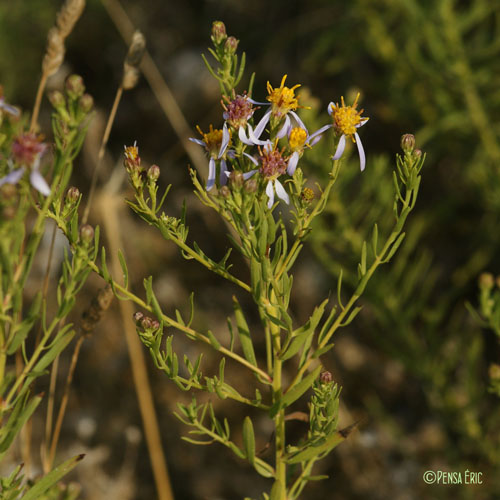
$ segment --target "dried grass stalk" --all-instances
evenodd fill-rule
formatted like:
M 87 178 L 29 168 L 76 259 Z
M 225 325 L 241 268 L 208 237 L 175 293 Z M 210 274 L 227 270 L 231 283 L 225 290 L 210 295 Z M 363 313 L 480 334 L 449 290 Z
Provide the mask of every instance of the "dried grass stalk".
M 56 25 L 62 37 L 65 38 L 70 34 L 83 11 L 85 6 L 85 0 L 67 0 L 62 7 L 57 16 Z
M 47 46 L 45 55 L 43 59 L 42 66 L 43 73 L 47 76 L 50 76 L 57 72 L 64 59 L 65 48 L 64 45 L 64 39 L 56 27 L 52 27 L 49 31 L 47 39 Z
M 146 49 L 146 42 L 142 33 L 138 30 L 134 32 L 124 64 L 124 68 L 122 82 L 122 86 L 124 90 L 129 90 L 136 86 L 139 76 L 139 72 L 138 68 Z

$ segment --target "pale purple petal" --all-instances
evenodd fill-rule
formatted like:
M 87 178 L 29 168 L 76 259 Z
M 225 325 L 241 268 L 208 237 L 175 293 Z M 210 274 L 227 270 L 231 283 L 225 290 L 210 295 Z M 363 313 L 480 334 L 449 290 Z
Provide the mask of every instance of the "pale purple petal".
M 34 168 L 30 175 L 30 181 L 31 185 L 43 195 L 45 196 L 49 196 L 51 192 L 50 188 L 43 177 L 38 170 Z
M 261 119 L 259 123 L 257 125 L 255 129 L 255 135 L 258 139 L 266 127 L 266 126 L 269 121 L 271 113 L 271 109 L 269 109 L 264 115 Z
M 288 132 L 291 128 L 291 124 L 290 119 L 288 116 L 285 116 L 285 122 L 283 126 L 278 133 L 277 132 L 276 138 L 280 139 L 284 137 Z
M 15 116 L 19 116 L 20 114 L 19 110 L 16 108 L 4 102 L 3 98 L 1 98 L 0 101 L 0 109 L 2 109 L 8 113 L 13 115 Z
M 359 128 L 368 122 L 369 118 L 366 118 L 362 120 L 359 124 L 355 125 L 355 128 Z
M 252 156 L 249 154 L 245 152 L 243 152 L 243 155 L 250 159 L 255 165 L 258 165 L 258 161 Z
M 327 109 L 330 116 L 331 115 L 332 115 L 335 108 L 335 104 L 332 102 L 330 102 Z
M 254 169 L 250 171 L 243 174 L 243 178 L 246 180 L 250 178 L 257 172 L 258 172 L 258 169 Z
M 308 133 L 307 128 L 296 112 L 292 111 L 289 111 L 290 115 L 296 120 L 300 128 L 304 129 L 306 132 L 307 133 Z
M 342 155 L 344 151 L 346 143 L 345 135 L 343 134 L 340 139 L 335 154 L 332 159 L 334 160 L 338 160 Z
M 264 146 L 271 142 L 269 140 L 263 141 L 260 140 L 250 125 L 248 125 L 248 127 L 249 137 L 253 144 L 256 145 L 260 145 Z
M 4 185 L 5 184 L 17 184 L 23 175 L 25 170 L 23 166 L 20 168 L 12 171 L 6 176 L 1 179 L 0 180 L 0 186 Z
M 238 135 L 241 142 L 247 145 L 254 145 L 253 142 L 248 139 L 244 128 L 241 125 L 239 128 Z
M 206 143 L 203 141 L 199 139 L 193 138 L 189 138 L 190 141 L 202 146 L 206 147 Z
M 226 150 L 230 140 L 230 135 L 226 123 L 224 123 L 223 130 L 222 140 L 221 145 L 218 156 L 218 158 L 221 158 L 224 154 Z
M 226 162 L 223 158 L 220 163 L 220 178 L 219 176 L 221 186 L 225 185 L 227 183 L 227 179 L 229 175 L 229 174 Z
M 266 187 L 266 193 L 269 199 L 268 202 L 267 206 L 270 210 L 274 203 L 274 192 L 273 183 L 270 179 Z
M 216 173 L 216 167 L 214 158 L 210 158 L 209 163 L 209 172 L 207 181 L 206 190 L 208 191 L 212 189 L 215 183 Z
M 289 204 L 289 197 L 284 188 L 282 184 L 277 180 L 274 181 L 274 185 L 276 192 L 277 196 L 287 204 Z
M 365 153 L 359 136 L 356 132 L 355 135 L 355 140 L 358 150 L 360 161 L 360 170 L 363 171 L 365 167 L 366 161 Z
M 330 129 L 333 125 L 331 124 L 327 124 L 319 129 L 309 136 L 308 141 L 311 146 L 315 144 L 321 139 L 322 135 L 326 130 Z
M 299 154 L 296 150 L 292 155 L 289 160 L 287 168 L 287 173 L 292 177 L 296 169 L 299 159 Z
M 260 102 L 256 101 L 251 98 L 247 97 L 247 100 L 253 104 L 258 105 L 269 105 L 272 103 L 268 102 Z

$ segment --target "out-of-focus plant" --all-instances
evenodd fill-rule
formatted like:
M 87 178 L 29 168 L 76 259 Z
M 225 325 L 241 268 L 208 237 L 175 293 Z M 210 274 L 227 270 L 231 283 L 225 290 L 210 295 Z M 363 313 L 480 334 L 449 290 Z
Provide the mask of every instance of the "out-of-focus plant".
M 208 179 L 204 187 L 193 170 L 191 176 L 198 199 L 222 218 L 229 230 L 230 242 L 247 263 L 250 276 L 249 282 L 242 278 L 248 271 L 233 269 L 231 247 L 220 261 L 213 260 L 195 243 L 188 240 L 187 211 L 185 205 L 179 218 L 161 211 L 170 187 L 159 197 L 158 190 L 159 166 L 143 167 L 137 144 L 125 148 L 125 165 L 135 196 L 127 203 L 144 221 L 158 229 L 165 239 L 177 245 L 185 258 L 196 262 L 236 286 L 253 299 L 262 325 L 261 334 L 250 330 L 245 313 L 237 296 L 233 297 L 234 318 L 227 318 L 231 341 L 223 346 L 219 332 L 201 331 L 193 325 L 195 309 L 192 295 L 188 317 L 165 310 L 156 298 L 152 276 L 144 280 L 146 301 L 130 291 L 127 265 L 121 256 L 124 286 L 115 282 L 107 268 L 104 248 L 100 262 L 89 260 L 89 265 L 109 283 L 118 298 L 132 301 L 143 309 L 135 314 L 138 332 L 157 366 L 183 390 L 192 392 L 191 404 L 179 404 L 178 418 L 191 428 L 187 441 L 197 444 L 220 443 L 251 464 L 260 475 L 273 480 L 269 493 L 263 493 L 267 500 L 297 499 L 309 481 L 322 478 L 313 475 L 313 466 L 346 438 L 352 428 L 338 429 L 339 387 L 321 365 L 320 358 L 333 347 L 332 336 L 341 328 L 350 324 L 361 310 L 358 300 L 376 269 L 391 259 L 404 239 L 403 227 L 416 202 L 424 156 L 415 146 L 414 136 L 403 136 L 403 155 L 397 157 L 394 173 L 392 203 L 395 220 L 386 237 L 379 237 L 378 225 L 374 226 L 370 239 L 362 244 L 355 290 L 343 300 L 342 276 L 338 279 L 336 304 L 328 307 L 329 298 L 319 304 L 305 324 L 295 325 L 290 308 L 294 264 L 329 200 L 341 172 L 342 156 L 349 141 L 357 146 L 362 170 L 366 161 L 358 130 L 368 120 L 357 107 L 358 98 L 350 105 L 329 103 L 328 110 L 333 120 L 311 134 L 296 111 L 300 107 L 296 87 L 286 87 L 286 75 L 277 88 L 268 83 L 266 103 L 253 99 L 252 77 L 247 91 L 238 94 L 235 87 L 243 75 L 245 57 L 237 57 L 238 40 L 227 36 L 223 22 L 215 22 L 211 31 L 214 48 L 210 50 L 218 65 L 213 67 L 205 60 L 211 72 L 219 80 L 223 101 L 223 126 L 219 129 L 199 130 L 201 139 L 191 139 L 205 149 L 208 156 Z M 273 422 L 274 457 L 270 462 L 261 457 L 257 450 L 259 431 L 250 415 L 245 416 L 242 426 L 243 443 L 233 441 L 234 425 L 216 415 L 211 401 L 199 403 L 196 396 L 199 391 L 208 392 L 223 400 L 230 399 L 265 413 Z M 302 166 L 307 173 L 307 156 L 321 138 L 332 131 L 334 138 L 333 157 L 321 160 L 331 165 L 328 179 L 314 190 L 308 187 Z M 169 329 L 183 334 L 189 339 L 212 348 L 220 355 L 219 371 L 214 375 L 203 375 L 201 354 L 194 360 L 176 354 L 174 334 L 163 336 Z M 226 366 L 231 360 L 252 373 L 255 386 L 251 394 L 240 392 L 226 372 Z M 309 422 L 309 431 L 300 441 L 289 442 L 286 431 L 287 422 L 298 415 Z M 260 334 L 264 336 L 266 357 L 263 362 L 257 359 L 254 339 Z M 300 407 L 298 400 L 312 388 L 308 413 L 291 410 Z M 284 375 L 287 366 L 293 366 L 294 377 L 289 381 Z M 254 113 L 265 106 L 266 111 L 258 122 Z
M 73 161 L 83 143 L 92 107 L 92 98 L 86 94 L 81 77 L 74 75 L 68 78 L 64 94 L 58 91 L 52 93 L 54 142 L 52 152 L 41 136 L 26 130 L 25 120 L 19 117 L 19 111 L 5 103 L 3 96 L 0 105 L 0 192 L 0 258 L 1 279 L 0 288 L 0 391 L 1 400 L 0 459 L 4 458 L 24 424 L 28 421 L 43 399 L 43 394 L 33 394 L 34 381 L 45 374 L 57 356 L 68 346 L 75 334 L 75 326 L 66 321 L 75 304 L 77 296 L 91 270 L 89 259 L 95 258 L 99 233 L 88 225 L 79 227 L 77 211 L 81 198 L 77 188 L 67 188 L 71 174 Z M 23 299 L 23 292 L 30 277 L 47 221 L 55 218 L 66 231 L 70 245 L 64 256 L 56 297 L 58 308 L 54 314 L 49 314 L 47 307 L 47 293 L 43 285 L 29 304 Z M 3 489 L 13 495 L 15 485 L 17 494 L 24 492 L 24 498 L 39 498 L 54 483 L 75 466 L 82 457 L 75 457 L 46 475 L 32 486 L 18 480 L 15 473 Z M 50 171 L 50 179 L 47 183 L 44 173 Z

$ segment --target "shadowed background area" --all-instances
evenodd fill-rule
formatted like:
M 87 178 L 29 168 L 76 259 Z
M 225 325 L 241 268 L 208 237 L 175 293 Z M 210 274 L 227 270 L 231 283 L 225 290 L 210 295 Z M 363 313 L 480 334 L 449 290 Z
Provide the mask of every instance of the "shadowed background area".
M 267 80 L 275 87 L 287 73 L 287 85 L 301 84 L 301 102 L 312 109 L 298 111 L 312 131 L 328 122 L 327 104 L 344 96 L 350 104 L 358 91 L 369 122 L 360 132 L 367 155 L 366 171 L 360 176 L 355 146 L 343 169 L 322 222 L 317 225 L 296 267 L 292 311 L 298 323 L 306 321 L 316 304 L 334 290 L 342 268 L 345 291 L 354 289 L 362 244 L 377 221 L 380 232 L 387 235 L 392 223 L 392 169 L 402 133 L 415 133 L 417 146 L 427 154 L 419 200 L 407 228 L 407 237 L 396 257 L 378 271 L 361 300 L 363 310 L 353 323 L 339 333 L 335 347 L 322 361 L 342 388 L 340 427 L 358 422 L 358 429 L 316 469 L 331 478 L 310 485 L 303 498 L 331 499 L 493 498 L 500 493 L 500 400 L 489 391 L 488 365 L 500 360 L 499 340 L 466 309 L 467 301 L 477 307 L 477 277 L 484 271 L 499 273 L 500 156 L 500 58 L 500 1 L 337 0 L 287 1 L 146 1 L 121 3 L 134 26 L 145 34 L 149 51 L 184 116 L 167 115 L 144 77 L 136 88 L 124 94 L 113 126 L 89 221 L 102 226 L 104 213 L 116 209 L 133 290 L 141 294 L 143 278 L 152 274 L 158 298 L 165 308 L 187 311 L 189 294 L 195 291 L 196 325 L 213 331 L 223 343 L 229 339 L 225 317 L 232 314 L 232 295 L 239 291 L 182 256 L 116 199 L 132 195 L 120 173 L 123 147 L 137 141 L 143 164 L 159 164 L 161 185 L 174 184 L 165 211 L 177 217 L 186 199 L 191 237 L 216 261 L 222 258 L 228 246 L 224 225 L 193 196 L 187 165 L 208 169 L 208 161 L 187 155 L 180 137 L 186 122 L 193 128 L 220 127 L 223 121 L 218 84 L 210 75 L 200 56 L 208 50 L 212 20 L 222 20 L 247 56 L 246 74 L 239 88 L 243 92 L 252 72 L 256 73 L 252 98 L 265 100 Z M 156 496 L 119 310 L 115 302 L 81 352 L 58 453 L 63 458 L 72 453 L 88 453 L 71 478 L 83 485 L 82 499 L 150 499 Z M 179 439 L 185 430 L 172 414 L 178 401 L 190 401 L 147 360 L 162 439 L 176 500 L 211 500 L 256 497 L 269 485 L 218 445 L 198 448 Z M 117 27 L 124 17 L 111 18 L 107 10 L 117 2 L 91 0 L 67 43 L 65 66 L 49 81 L 49 88 L 61 88 L 68 73 L 81 74 L 97 110 L 72 182 L 85 196 L 88 191 L 104 126 L 118 86 L 127 49 Z M 38 83 L 47 32 L 54 21 L 59 2 L 28 0 L 0 4 L 0 79 L 7 101 L 30 111 Z M 327 177 L 333 146 L 328 135 L 300 165 L 312 183 Z M 421 477 L 426 470 L 468 471 L 483 472 L 483 485 L 426 485 Z M 240 426 L 245 411 L 235 403 L 214 401 L 215 410 Z M 257 448 L 264 449 L 273 432 L 265 419 L 256 419 Z M 96 276 L 90 278 L 78 309 L 80 315 L 103 282 Z M 240 298 L 258 339 L 259 323 L 251 301 Z M 175 339 L 177 351 L 194 357 L 196 345 L 180 337 Z M 249 375 L 230 365 L 228 373 L 244 391 Z M 41 131 L 50 134 L 50 107 L 45 99 L 41 113 Z M 217 371 L 218 358 L 206 350 L 205 371 Z M 43 427 L 43 412 L 32 422 L 35 443 Z M 290 426 L 290 435 L 299 439 L 306 429 L 300 421 Z M 65 352 L 60 368 L 63 381 L 70 354 Z M 244 264 L 235 257 L 234 267 L 246 278 Z M 34 281 L 26 289 L 27 299 L 40 284 Z M 61 258 L 62 237 L 55 256 Z M 264 338 L 257 349 L 264 355 Z

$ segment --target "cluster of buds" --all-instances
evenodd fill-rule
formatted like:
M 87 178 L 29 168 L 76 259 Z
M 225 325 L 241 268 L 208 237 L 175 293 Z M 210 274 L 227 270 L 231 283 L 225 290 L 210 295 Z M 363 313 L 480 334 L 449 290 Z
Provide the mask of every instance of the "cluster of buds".
M 239 42 L 235 37 L 227 35 L 225 24 L 221 21 L 215 21 L 212 26 L 212 30 L 211 39 L 216 49 L 216 53 L 222 55 L 231 56 L 235 54 L 238 46 Z
M 138 311 L 133 314 L 133 318 L 136 325 L 137 331 L 143 342 L 147 347 L 151 347 L 154 343 L 157 336 L 160 332 L 160 322 L 155 319 L 145 315 L 142 312 Z
M 59 123 L 66 131 L 72 128 L 77 128 L 93 109 L 94 103 L 92 96 L 85 92 L 85 86 L 83 80 L 80 75 L 72 74 L 66 80 L 64 93 L 58 90 L 52 91 L 49 95 L 49 99 L 57 114 Z
M 78 207 L 81 197 L 80 191 L 75 187 L 70 187 L 68 190 L 64 199 L 64 204 L 61 213 L 61 217 L 64 219 L 68 219 L 72 216 L 74 212 Z

